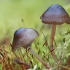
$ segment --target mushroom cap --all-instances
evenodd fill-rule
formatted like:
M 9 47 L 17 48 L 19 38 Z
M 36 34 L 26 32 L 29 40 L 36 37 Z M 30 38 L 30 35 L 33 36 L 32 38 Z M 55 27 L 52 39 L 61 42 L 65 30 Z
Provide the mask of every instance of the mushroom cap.
M 19 29 L 15 31 L 13 40 L 12 45 L 12 50 L 14 50 L 19 47 L 23 47 L 26 48 L 31 45 L 35 38 L 39 35 L 37 31 L 31 28 L 19 28 Z
M 43 13 L 41 17 L 40 17 L 43 23 L 48 24 L 58 24 L 59 25 L 65 23 L 70 24 L 70 18 L 68 14 L 63 7 L 57 4 L 54 4 L 52 5 Z

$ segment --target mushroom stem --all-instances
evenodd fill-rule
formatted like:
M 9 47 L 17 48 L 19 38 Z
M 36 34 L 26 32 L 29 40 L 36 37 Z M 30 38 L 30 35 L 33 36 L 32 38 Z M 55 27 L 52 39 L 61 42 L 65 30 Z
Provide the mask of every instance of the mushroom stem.
M 55 33 L 56 29 L 56 25 L 52 25 L 52 29 L 50 39 L 50 51 L 52 56 L 54 60 L 54 61 L 58 62 L 58 60 L 56 56 L 54 51 L 53 44 Z
M 28 50 L 28 51 L 36 57 L 47 69 L 50 69 L 51 67 L 49 64 L 44 62 L 41 57 L 37 54 L 36 53 L 33 49 L 29 47 Z

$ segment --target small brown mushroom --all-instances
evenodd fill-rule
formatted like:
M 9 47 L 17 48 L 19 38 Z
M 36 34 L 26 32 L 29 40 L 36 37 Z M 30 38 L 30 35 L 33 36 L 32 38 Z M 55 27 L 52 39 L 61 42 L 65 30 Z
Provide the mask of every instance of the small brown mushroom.
M 29 47 L 36 37 L 39 35 L 37 31 L 31 28 L 19 28 L 19 29 L 15 31 L 12 45 L 12 50 L 15 50 L 17 48 L 22 47 L 26 48 Z
M 35 52 L 30 46 L 36 37 L 39 35 L 37 31 L 31 28 L 21 28 L 15 31 L 12 45 L 12 48 L 13 52 L 16 48 L 20 47 L 24 47 L 22 48 L 29 49 L 27 50 L 31 52 L 31 54 L 32 54 L 43 64 L 46 68 L 50 69 L 51 67 L 51 66 L 43 61 L 39 55 L 35 53 Z
M 56 25 L 60 25 L 64 23 L 70 24 L 70 18 L 68 14 L 63 7 L 57 4 L 54 4 L 52 5 L 43 13 L 41 17 L 40 17 L 43 23 L 47 24 L 51 24 L 52 25 L 52 29 L 50 39 L 50 48 L 51 54 L 55 61 L 58 62 L 59 61 L 56 56 L 53 49 L 53 43 L 55 34 L 56 26 Z

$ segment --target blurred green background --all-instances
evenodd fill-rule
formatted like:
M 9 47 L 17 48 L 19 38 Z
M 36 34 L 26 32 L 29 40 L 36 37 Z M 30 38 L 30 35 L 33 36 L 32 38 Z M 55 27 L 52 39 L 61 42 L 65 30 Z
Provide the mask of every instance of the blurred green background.
M 40 17 L 45 10 L 51 5 L 54 4 L 58 4 L 62 6 L 66 9 L 67 9 L 68 12 L 70 9 L 68 8 L 69 6 L 70 1 L 68 0 L 0 0 L 0 40 L 2 40 L 5 36 L 6 38 L 6 36 L 11 38 L 12 37 L 15 30 L 21 27 L 36 28 L 38 30 L 40 27 L 41 29 L 42 23 L 40 19 Z
M 50 54 L 48 50 L 46 50 L 46 48 L 48 49 L 48 47 L 44 46 L 43 48 L 43 44 L 45 41 L 44 36 L 45 34 L 47 40 L 48 42 L 50 38 L 51 26 L 43 24 L 40 19 L 40 17 L 47 8 L 53 4 L 58 4 L 64 7 L 69 14 L 70 14 L 70 0 L 0 0 L 0 42 L 5 38 L 7 37 L 11 39 L 12 42 L 14 32 L 19 28 L 24 27 L 33 28 L 37 30 L 39 32 L 40 36 L 38 38 L 32 45 L 34 49 L 37 53 L 40 51 L 39 55 L 40 55 L 45 59 L 43 60 L 47 61 L 45 57 L 46 57 L 48 56 L 44 56 L 46 55 L 49 55 Z M 62 25 L 57 25 L 57 28 L 55 37 L 55 41 L 57 45 L 57 47 L 55 44 L 54 48 L 55 46 L 55 51 L 59 58 L 61 57 L 59 56 L 63 56 L 63 58 L 64 58 L 69 55 L 70 55 L 70 25 L 64 24 Z M 49 56 L 48 59 L 50 62 L 52 66 L 54 66 L 53 62 L 53 58 L 52 60 L 49 60 Z M 33 58 L 34 60 L 34 66 L 37 62 L 35 60 L 35 58 Z M 63 41 L 64 37 L 66 42 L 64 43 Z M 36 42 L 36 44 L 38 45 L 37 49 L 35 43 Z M 41 68 L 41 64 L 39 63 L 38 64 Z M 67 33 L 67 35 L 63 35 L 65 34 Z M 44 54 L 44 53 L 47 53 L 45 55 Z M 63 51 L 61 50 L 62 48 L 63 50 Z M 64 54 L 66 53 L 67 53 L 69 54 Z M 67 49 L 64 48 L 66 47 Z M 62 52 L 63 54 L 61 54 Z M 43 34 L 44 32 L 44 35 Z

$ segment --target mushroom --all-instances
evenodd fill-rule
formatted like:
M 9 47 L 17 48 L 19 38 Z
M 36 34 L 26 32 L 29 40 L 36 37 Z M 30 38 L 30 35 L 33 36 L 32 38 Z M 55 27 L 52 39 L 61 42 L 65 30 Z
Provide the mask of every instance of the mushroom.
M 51 54 L 55 61 L 58 62 L 59 61 L 56 56 L 54 52 L 53 43 L 56 29 L 56 25 L 60 25 L 64 23 L 70 24 L 70 18 L 68 14 L 63 7 L 57 4 L 54 4 L 52 5 L 44 12 L 40 18 L 41 19 L 43 23 L 47 24 L 51 24 L 52 25 L 52 29 L 50 39 L 50 48 Z
M 19 47 L 24 47 L 22 48 L 29 49 L 27 50 L 31 52 L 31 54 L 32 54 L 43 64 L 46 68 L 50 69 L 51 66 L 43 61 L 39 55 L 34 52 L 34 51 L 30 46 L 36 37 L 39 36 L 38 32 L 35 30 L 31 28 L 19 28 L 19 29 L 15 31 L 13 40 L 12 45 L 12 51 L 13 51 Z
M 12 50 L 16 50 L 15 49 L 20 47 L 20 46 L 25 48 L 29 47 L 36 37 L 39 35 L 37 31 L 31 28 L 19 28 L 19 29 L 15 31 L 12 45 Z

